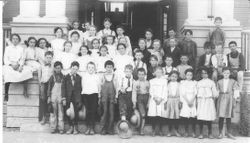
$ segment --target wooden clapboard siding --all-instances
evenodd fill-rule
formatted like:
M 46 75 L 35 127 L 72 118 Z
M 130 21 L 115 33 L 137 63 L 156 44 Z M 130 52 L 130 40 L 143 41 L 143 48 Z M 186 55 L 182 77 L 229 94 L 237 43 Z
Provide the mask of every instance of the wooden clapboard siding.
M 246 27 L 250 27 L 250 1 L 248 0 L 234 0 L 235 4 L 234 5 L 234 18 L 239 21 L 240 21 L 241 25 L 241 26 Z
M 8 0 L 8 1 L 3 7 L 3 23 L 8 23 L 13 20 L 12 19 L 12 18 L 18 16 L 19 14 L 19 0 Z
M 176 7 L 176 15 L 177 19 L 176 17 L 177 29 L 175 30 L 179 31 L 182 27 L 184 23 L 185 19 L 186 20 L 188 16 L 188 6 L 187 8 L 188 4 L 187 1 L 189 0 L 177 0 L 176 5 L 177 9 Z M 179 35 L 181 34 L 179 33 L 178 33 Z

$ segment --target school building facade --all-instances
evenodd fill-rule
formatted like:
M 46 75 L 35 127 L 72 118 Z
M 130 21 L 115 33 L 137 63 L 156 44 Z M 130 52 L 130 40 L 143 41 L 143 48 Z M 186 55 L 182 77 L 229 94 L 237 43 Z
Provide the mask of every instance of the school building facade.
M 244 54 L 246 58 L 247 69 L 250 70 L 250 58 L 248 58 L 250 54 L 250 26 L 250 0 L 10 0 L 3 3 L 3 34 L 4 38 L 9 37 L 10 33 L 17 33 L 21 35 L 22 40 L 26 40 L 29 36 L 33 36 L 37 38 L 44 37 L 50 41 L 53 37 L 53 28 L 57 26 L 63 27 L 66 33 L 67 25 L 74 20 L 78 20 L 81 22 L 89 21 L 100 29 L 103 27 L 102 22 L 105 17 L 110 17 L 113 23 L 113 28 L 119 24 L 123 24 L 127 28 L 127 33 L 131 38 L 133 45 L 136 45 L 138 38 L 144 37 L 144 29 L 151 28 L 154 32 L 154 37 L 162 40 L 167 37 L 167 32 L 169 28 L 174 28 L 178 33 L 178 37 L 182 38 L 182 30 L 189 29 L 193 30 L 193 40 L 197 42 L 198 48 L 198 55 L 201 55 L 203 51 L 203 43 L 207 40 L 208 34 L 214 27 L 213 21 L 215 17 L 220 16 L 223 20 L 222 29 L 224 29 L 226 36 L 226 42 L 225 46 L 227 47 L 228 43 L 233 40 L 237 42 L 238 46 Z M 38 112 L 37 110 L 38 99 L 36 99 L 31 96 L 32 101 L 28 101 L 28 106 L 37 107 L 35 108 L 26 108 L 22 111 L 29 113 L 26 115 L 29 116 L 28 120 L 32 120 L 37 118 L 37 116 L 34 117 L 32 113 Z M 20 121 L 17 119 L 12 117 L 21 114 L 20 110 L 14 111 L 14 105 L 10 107 L 12 113 L 7 113 L 7 116 L 13 124 L 8 126 L 20 126 Z M 31 81 L 31 86 L 34 86 L 33 89 L 39 89 L 35 85 L 37 81 Z M 35 90 L 31 90 L 30 93 L 35 95 L 36 94 Z M 235 122 L 239 122 L 239 117 L 237 117 Z M 9 102 L 8 104 L 20 104 L 16 103 Z

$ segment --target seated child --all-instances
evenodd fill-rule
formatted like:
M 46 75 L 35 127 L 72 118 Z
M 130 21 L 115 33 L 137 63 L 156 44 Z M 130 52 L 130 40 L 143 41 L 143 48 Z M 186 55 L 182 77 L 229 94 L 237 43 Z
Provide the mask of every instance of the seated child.
M 165 59 L 165 65 L 167 66 L 163 67 L 164 73 L 165 74 L 167 79 L 169 79 L 169 74 L 173 71 L 177 71 L 177 69 L 176 68 L 172 66 L 173 61 L 172 57 L 168 56 L 166 56 Z
M 163 61 L 164 52 L 161 47 L 161 41 L 157 39 L 156 38 L 153 42 L 153 48 L 151 51 L 150 49 L 151 55 L 156 55 L 158 59 L 158 64 L 161 65 L 162 65 Z
M 150 60 L 150 65 L 148 66 L 147 75 L 147 80 L 151 80 L 151 79 L 155 78 L 155 73 L 156 69 L 158 66 L 158 60 L 157 56 L 153 55 L 151 55 Z
M 191 68 L 192 70 L 192 68 L 189 64 L 188 66 L 188 61 L 189 59 L 187 55 L 181 55 L 180 61 L 181 59 L 181 64 L 176 67 L 178 72 L 180 73 L 180 78 L 181 80 L 185 79 L 185 72 L 186 70 Z

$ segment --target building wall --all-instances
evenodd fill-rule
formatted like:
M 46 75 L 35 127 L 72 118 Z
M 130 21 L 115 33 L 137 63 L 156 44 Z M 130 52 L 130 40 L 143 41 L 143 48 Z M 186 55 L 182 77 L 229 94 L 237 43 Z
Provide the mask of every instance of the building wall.
M 234 13 L 234 18 L 239 21 L 240 21 L 241 25 L 241 26 L 250 28 L 250 1 L 248 0 L 235 0 Z
M 181 29 L 183 25 L 185 20 L 187 19 L 188 15 L 188 8 L 187 10 L 188 2 L 187 4 L 188 0 L 177 0 L 176 9 L 176 15 L 177 19 L 176 17 L 177 29 L 175 30 L 180 31 L 180 29 Z M 177 34 L 180 36 L 180 33 Z
M 17 16 L 19 13 L 19 0 L 9 0 L 3 7 L 3 23 L 8 23 L 13 20 L 12 19 L 12 18 Z

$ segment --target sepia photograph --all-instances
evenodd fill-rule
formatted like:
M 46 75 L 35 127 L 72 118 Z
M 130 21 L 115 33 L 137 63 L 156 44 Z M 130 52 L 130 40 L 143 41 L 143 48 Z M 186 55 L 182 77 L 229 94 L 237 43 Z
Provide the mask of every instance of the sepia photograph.
M 1 104 L 0 108 L 1 120 L 0 133 L 2 137 L 0 142 L 7 143 L 128 143 L 244 143 L 250 143 L 250 0 L 0 0 L 0 39 L 1 53 L 0 83 Z

